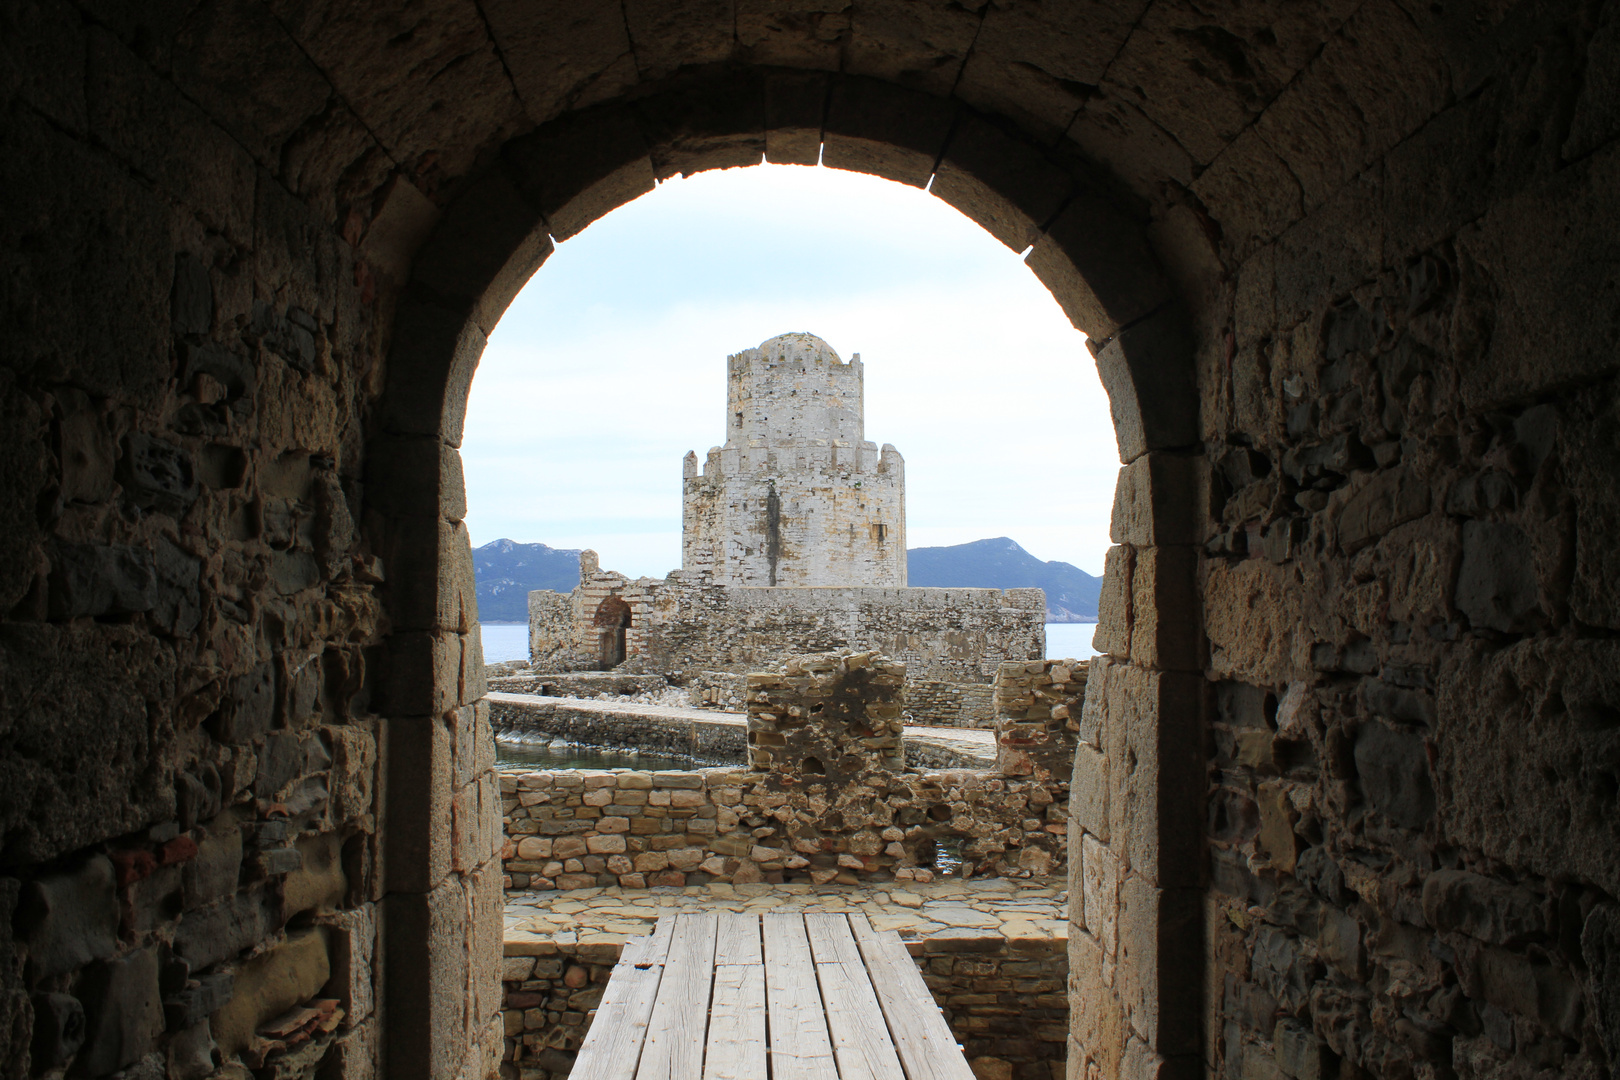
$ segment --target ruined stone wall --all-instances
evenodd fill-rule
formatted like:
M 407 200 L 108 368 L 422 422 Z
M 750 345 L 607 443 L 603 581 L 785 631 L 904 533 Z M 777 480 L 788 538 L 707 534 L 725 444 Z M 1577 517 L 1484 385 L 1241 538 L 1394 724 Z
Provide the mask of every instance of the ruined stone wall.
M 872 653 L 806 655 L 787 660 L 779 672 L 749 674 L 747 681 L 749 767 L 771 775 L 782 785 L 821 784 L 835 788 L 872 772 L 900 772 L 904 771 L 903 717 L 906 665 Z
M 708 574 L 716 584 L 762 586 L 905 586 L 906 580 L 904 461 L 894 447 L 864 441 L 864 370 L 857 353 L 846 365 L 825 342 L 811 334 L 786 334 L 728 358 L 727 443 L 710 451 L 699 475 L 696 454 L 688 454 L 683 467 L 683 571 Z
M 1026 876 L 1063 872 L 1068 782 L 1002 777 L 990 769 L 909 773 L 870 772 L 846 783 L 782 786 L 766 774 L 744 769 L 704 769 L 672 772 L 502 772 L 500 780 L 506 818 L 505 865 L 509 889 L 684 886 L 717 881 L 735 883 L 797 881 L 815 883 L 931 879 L 942 841 L 957 846 L 969 873 L 979 876 Z
M 964 683 L 907 677 L 906 710 L 913 724 L 928 726 L 983 728 L 992 726 L 995 713 L 992 687 L 983 683 Z
M 567 595 L 544 589 L 529 592 L 530 666 L 543 673 L 612 670 L 622 663 L 625 656 L 636 656 L 644 650 L 644 633 L 653 591 L 660 583 L 647 577 L 633 581 L 620 573 L 601 570 L 597 553 L 587 549 L 580 553 L 580 583 Z
M 717 586 L 676 574 L 655 588 L 638 655 L 631 657 L 630 669 L 658 672 L 705 670 L 743 672 L 776 666 L 787 656 L 826 652 L 875 650 L 906 664 L 910 675 L 946 682 L 989 682 L 1003 659 L 1036 659 L 1044 654 L 1044 595 L 1037 589 L 778 589 Z
M 1061 778 L 1072 774 L 1088 672 L 1089 662 L 1066 659 L 1003 663 L 998 670 L 993 688 L 996 714 L 994 722 L 997 750 L 997 769 L 1006 775 L 1031 776 L 1038 779 Z

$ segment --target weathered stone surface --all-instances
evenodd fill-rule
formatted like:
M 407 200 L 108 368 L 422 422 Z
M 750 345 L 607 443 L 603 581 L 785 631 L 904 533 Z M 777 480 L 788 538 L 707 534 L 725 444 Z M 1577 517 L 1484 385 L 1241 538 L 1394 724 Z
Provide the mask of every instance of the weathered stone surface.
M 116 952 L 119 913 L 112 862 L 98 854 L 71 871 L 43 877 L 25 884 L 18 897 L 15 917 L 18 939 L 28 947 L 26 974 L 31 983 L 70 971 L 94 961 L 109 958 Z
M 232 1054 L 248 1046 L 260 1025 L 313 996 L 331 977 L 325 930 L 313 929 L 290 934 L 285 941 L 245 962 L 237 969 L 230 1001 L 212 1019 L 210 1024 L 213 1037 L 223 1053 Z
M 99 961 L 86 969 L 78 991 L 85 1013 L 84 1041 L 75 1060 L 75 1067 L 92 1076 L 106 1074 L 133 1063 L 147 1053 L 163 1026 L 163 1014 L 159 999 L 158 962 L 154 949 L 142 949 L 111 961 Z

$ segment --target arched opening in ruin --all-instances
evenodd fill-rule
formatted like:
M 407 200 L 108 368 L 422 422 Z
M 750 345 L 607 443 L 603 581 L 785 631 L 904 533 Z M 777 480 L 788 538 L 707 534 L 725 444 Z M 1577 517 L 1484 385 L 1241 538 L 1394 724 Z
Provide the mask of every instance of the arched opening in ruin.
M 1174 546 L 1190 541 L 1193 475 L 1180 456 L 1198 441 L 1190 328 L 1148 243 L 1134 198 L 1083 162 L 1051 155 L 1011 126 L 960 108 L 946 124 L 907 134 L 901 115 L 931 115 L 935 103 L 884 84 L 817 77 L 816 121 L 791 124 L 796 150 L 784 158 L 771 157 L 772 130 L 742 129 L 646 140 L 632 113 L 662 107 L 656 94 L 630 105 L 586 110 L 516 141 L 497 164 L 447 209 L 443 221 L 416 256 L 416 283 L 400 308 L 383 407 L 396 440 L 422 440 L 443 448 L 416 483 L 460 484 L 442 471 L 461 439 L 467 394 L 479 353 L 502 311 L 548 254 L 552 236 L 567 237 L 651 186 L 656 176 L 770 160 L 815 161 L 927 187 L 1015 251 L 1027 251 L 1027 262 L 1088 340 L 1109 395 L 1123 468 L 1116 499 L 1114 541 L 1103 580 L 1116 606 L 1106 650 L 1119 661 L 1102 669 L 1103 693 L 1125 696 L 1139 715 L 1153 717 L 1151 739 L 1165 748 L 1135 774 L 1139 791 L 1154 790 L 1158 814 L 1126 830 L 1143 851 L 1164 850 L 1176 859 L 1139 859 L 1118 875 L 1142 881 L 1162 899 L 1121 916 L 1123 925 L 1164 943 L 1152 984 L 1201 964 L 1190 911 L 1198 868 L 1184 853 L 1196 848 L 1198 815 L 1197 696 L 1180 685 L 1197 667 L 1197 613 L 1192 560 L 1174 556 Z M 432 630 L 423 645 L 455 655 L 456 682 L 435 683 L 476 709 L 478 674 L 477 627 L 465 623 Z M 442 589 L 466 591 L 471 582 L 453 570 L 469 559 L 465 525 L 448 514 L 434 560 Z M 1196 1032 L 1196 998 L 1180 986 L 1163 997 L 1177 1032 Z M 840 107 L 861 111 L 863 94 L 892 120 L 844 132 L 835 118 Z M 713 85 L 673 88 L 670 94 L 726 97 L 737 91 L 736 76 L 722 73 Z M 801 81 L 799 72 L 742 76 L 747 93 Z M 1106 998 L 1119 1000 L 1100 962 L 1074 974 Z M 1127 835 L 1117 835 L 1092 856 L 1093 866 L 1123 855 Z M 1095 1046 L 1087 1054 L 1116 1060 L 1122 1046 Z M 1131 640 L 1129 627 L 1137 622 L 1157 628 Z M 412 988 L 392 985 L 389 993 L 410 997 Z
M 632 612 L 628 603 L 619 596 L 610 596 L 599 605 L 593 617 L 593 624 L 598 632 L 598 652 L 599 670 L 610 671 L 624 662 L 626 654 L 626 634 L 632 623 Z

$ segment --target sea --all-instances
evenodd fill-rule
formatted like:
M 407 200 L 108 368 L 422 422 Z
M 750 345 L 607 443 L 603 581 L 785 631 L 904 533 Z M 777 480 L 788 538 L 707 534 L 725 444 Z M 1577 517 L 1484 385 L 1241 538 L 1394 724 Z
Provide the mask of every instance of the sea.
M 486 622 L 481 624 L 482 638 L 486 663 L 494 663 L 513 660 L 528 660 L 527 625 L 518 623 L 498 623 Z M 1097 654 L 1091 646 L 1097 623 L 1046 623 L 1046 657 L 1057 659 L 1085 659 Z

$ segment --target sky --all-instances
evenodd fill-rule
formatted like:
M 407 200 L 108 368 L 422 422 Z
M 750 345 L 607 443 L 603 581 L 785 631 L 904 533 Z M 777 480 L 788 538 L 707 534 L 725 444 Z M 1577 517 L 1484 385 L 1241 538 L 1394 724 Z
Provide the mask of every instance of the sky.
M 1107 402 L 1085 342 L 1020 258 L 949 205 L 918 189 L 877 178 L 819 167 L 761 165 L 668 181 L 561 244 L 512 303 L 492 335 L 472 384 L 462 452 L 468 492 L 468 525 L 475 547 L 499 538 L 599 551 L 603 568 L 659 578 L 680 565 L 681 458 L 724 441 L 726 357 L 788 331 L 820 335 L 844 360 L 859 352 L 866 370 L 866 438 L 898 447 L 906 462 L 909 548 L 1010 536 L 1035 555 L 1101 574 L 1118 459 Z

